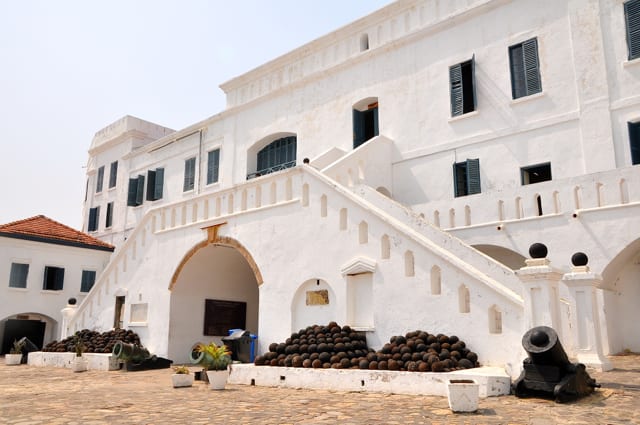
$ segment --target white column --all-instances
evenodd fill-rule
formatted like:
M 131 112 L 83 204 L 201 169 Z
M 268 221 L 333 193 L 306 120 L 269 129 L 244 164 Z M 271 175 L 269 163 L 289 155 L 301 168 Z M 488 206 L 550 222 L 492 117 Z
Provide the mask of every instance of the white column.
M 588 266 L 572 266 L 572 271 L 564 275 L 562 280 L 569 289 L 571 314 L 573 337 L 575 344 L 575 356 L 579 362 L 601 371 L 612 370 L 612 365 L 603 353 L 602 336 L 597 304 L 597 291 L 601 291 L 602 278 L 598 275 L 589 271 Z
M 68 305 L 61 310 L 62 322 L 60 328 L 60 340 L 64 339 L 71 335 L 68 328 L 71 319 L 75 314 L 77 310 L 77 305 L 66 304 Z
M 558 271 L 549 266 L 549 261 L 545 258 L 525 259 L 526 266 L 516 272 L 523 284 L 523 294 L 525 313 L 525 331 L 537 326 L 548 326 L 552 328 L 561 336 L 561 326 L 559 320 L 559 311 L 558 304 L 559 300 L 558 287 L 562 274 Z

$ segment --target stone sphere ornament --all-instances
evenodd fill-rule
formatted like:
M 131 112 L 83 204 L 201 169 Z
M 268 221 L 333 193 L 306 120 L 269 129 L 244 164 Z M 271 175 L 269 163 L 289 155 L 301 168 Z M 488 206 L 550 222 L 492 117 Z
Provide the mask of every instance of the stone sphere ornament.
M 533 258 L 535 259 L 546 258 L 548 251 L 547 247 L 544 244 L 540 243 L 535 243 L 530 246 L 529 251 L 529 255 Z
M 581 252 L 577 252 L 572 255 L 571 260 L 572 264 L 577 267 L 580 266 L 586 266 L 588 262 L 588 257 L 585 253 Z

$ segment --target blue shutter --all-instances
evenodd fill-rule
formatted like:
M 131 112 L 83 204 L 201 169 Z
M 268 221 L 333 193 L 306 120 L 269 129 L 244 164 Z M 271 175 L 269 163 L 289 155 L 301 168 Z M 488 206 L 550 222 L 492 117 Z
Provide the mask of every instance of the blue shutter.
M 481 192 L 480 176 L 480 172 L 479 159 L 467 159 L 466 164 L 467 191 L 467 195 L 476 194 Z
M 625 3 L 624 6 L 625 19 L 628 50 L 628 59 L 631 60 L 640 57 L 640 0 L 632 0 Z
M 153 170 L 148 170 L 147 175 L 147 183 L 146 200 L 152 201 L 155 200 L 155 190 L 156 172 Z
M 162 199 L 163 197 L 163 192 L 164 172 L 164 168 L 157 168 L 155 171 L 155 175 L 154 196 L 154 200 Z
M 449 68 L 450 86 L 451 108 L 451 116 L 458 116 L 463 114 L 463 96 L 462 75 L 462 71 L 461 64 L 457 64 Z
M 135 205 L 140 205 L 143 203 L 144 199 L 144 190 L 145 176 L 143 175 L 138 175 L 137 181 L 136 192 Z
M 136 178 L 130 178 L 129 181 L 128 192 L 127 205 L 130 206 L 136 206 L 137 191 L 138 183 L 138 179 Z

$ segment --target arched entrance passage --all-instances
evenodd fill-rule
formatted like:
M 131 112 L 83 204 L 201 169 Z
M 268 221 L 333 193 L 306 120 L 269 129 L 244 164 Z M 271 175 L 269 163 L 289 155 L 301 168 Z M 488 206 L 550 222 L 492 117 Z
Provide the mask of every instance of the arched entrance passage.
M 609 350 L 611 354 L 617 353 L 627 349 L 636 352 L 640 352 L 640 329 L 637 325 L 640 320 L 640 312 L 637 307 L 640 300 L 640 240 L 639 238 L 622 249 L 605 268 L 602 273 L 603 285 L 604 310 L 606 315 Z
M 227 238 L 218 238 L 213 242 L 204 241 L 193 248 L 186 255 L 174 274 L 170 287 L 171 293 L 168 350 L 168 356 L 176 362 L 183 363 L 188 362 L 189 351 L 194 343 L 214 341 L 220 343 L 222 337 L 227 335 L 228 329 L 243 328 L 254 334 L 258 335 L 259 286 L 262 282 L 262 278 L 253 260 L 244 247 L 235 241 Z
M 25 312 L 19 314 L 11 315 L 7 317 L 0 319 L 0 354 L 4 354 L 8 353 L 14 341 L 26 337 L 39 348 L 56 339 L 60 335 L 56 335 L 58 322 L 47 315 L 31 312 Z

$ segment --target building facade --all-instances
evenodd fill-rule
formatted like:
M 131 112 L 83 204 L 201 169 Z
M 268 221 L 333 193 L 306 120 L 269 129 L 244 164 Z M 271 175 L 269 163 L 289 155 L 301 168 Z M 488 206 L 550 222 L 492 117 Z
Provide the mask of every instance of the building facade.
M 409 0 L 392 4 L 221 85 L 227 97 L 226 110 L 177 132 L 128 116 L 99 132 L 91 143 L 84 214 L 87 232 L 118 247 L 109 265 L 72 320 L 75 327 L 107 328 L 119 322 L 136 330 L 153 352 L 183 361 L 194 342 L 223 335 L 226 328 L 244 327 L 259 336 L 259 350 L 304 326 L 334 320 L 366 331 L 370 346 L 381 346 L 391 335 L 417 329 L 458 335 L 474 347 L 487 364 L 502 365 L 515 374 L 522 357 L 520 338 L 530 325 L 554 325 L 574 358 L 640 349 L 640 332 L 633 327 L 640 272 L 640 172 L 640 51 L 640 1 L 570 0 L 467 0 L 463 1 Z M 543 242 L 548 248 L 547 260 L 526 261 L 530 245 Z M 579 251 L 589 256 L 588 266 L 572 266 L 571 257 Z
M 5 283 L 1 286 L 0 305 L 0 337 L 2 354 L 8 352 L 14 340 L 27 336 L 31 342 L 41 348 L 52 340 L 58 340 L 66 330 L 62 329 L 63 319 L 61 312 L 70 298 L 74 298 L 79 302 L 89 293 L 97 278 L 108 263 L 114 247 L 104 242 L 61 224 L 44 216 L 36 216 L 22 220 L 0 225 L 0 273 Z

